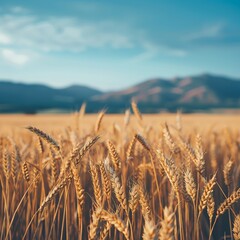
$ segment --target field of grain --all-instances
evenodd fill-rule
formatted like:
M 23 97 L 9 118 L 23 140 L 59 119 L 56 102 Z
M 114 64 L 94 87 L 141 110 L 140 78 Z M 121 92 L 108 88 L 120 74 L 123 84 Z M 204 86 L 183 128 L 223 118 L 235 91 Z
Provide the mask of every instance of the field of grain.
M 133 103 L 133 115 L 128 110 L 125 115 L 109 115 L 103 112 L 96 115 L 85 115 L 83 111 L 70 115 L 0 115 L 0 239 L 141 239 L 148 240 L 155 239 L 163 240 L 168 239 L 240 239 L 240 209 L 239 205 L 240 191 L 240 115 L 206 115 L 202 114 L 186 115 L 174 114 L 142 115 Z

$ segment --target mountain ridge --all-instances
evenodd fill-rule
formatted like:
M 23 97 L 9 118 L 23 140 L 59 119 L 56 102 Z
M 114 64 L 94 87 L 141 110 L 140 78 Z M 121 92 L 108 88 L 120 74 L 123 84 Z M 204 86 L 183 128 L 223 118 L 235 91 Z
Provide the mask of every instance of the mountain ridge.
M 132 99 L 137 101 L 143 112 L 175 111 L 181 109 L 186 112 L 199 111 L 207 111 L 213 108 L 236 108 L 240 107 L 240 80 L 228 77 L 209 74 L 202 74 L 193 76 L 181 77 L 176 77 L 171 79 L 159 78 L 150 79 L 126 88 L 119 90 L 104 92 L 97 89 L 83 85 L 76 84 L 61 88 L 50 87 L 42 84 L 29 84 L 12 82 L 8 80 L 0 81 L 0 113 L 11 112 L 17 112 L 34 113 L 50 109 L 61 109 L 65 111 L 73 111 L 78 109 L 83 102 L 87 102 L 87 112 L 96 112 L 103 108 L 107 108 L 109 112 L 123 112 L 129 105 Z

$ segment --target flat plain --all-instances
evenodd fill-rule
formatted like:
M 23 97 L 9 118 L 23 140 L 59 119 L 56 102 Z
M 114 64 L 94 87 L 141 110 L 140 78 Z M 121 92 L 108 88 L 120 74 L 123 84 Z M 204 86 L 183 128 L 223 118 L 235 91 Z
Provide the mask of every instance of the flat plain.
M 0 189 L 1 193 L 0 204 L 0 239 L 142 239 L 146 240 L 157 239 L 239 239 L 240 213 L 239 203 L 240 195 L 239 183 L 240 179 L 240 115 L 214 114 L 161 114 L 149 115 L 141 114 L 138 109 L 133 107 L 134 114 L 110 115 L 103 112 L 96 114 L 84 114 L 80 113 L 49 115 L 0 115 Z
M 57 130 L 62 129 L 66 127 L 71 126 L 71 127 L 76 124 L 75 114 L 50 114 L 34 115 L 12 114 L 5 114 L 0 116 L 0 128 L 2 132 L 10 131 L 15 130 L 20 130 L 29 125 L 35 126 L 40 128 L 44 130 Z M 182 123 L 184 126 L 184 128 L 197 128 L 203 130 L 210 128 L 216 129 L 217 128 L 239 128 L 240 118 L 240 113 L 238 114 L 185 114 L 181 116 Z M 144 114 L 144 122 L 149 125 L 156 127 L 166 122 L 170 124 L 175 124 L 176 120 L 176 114 Z M 103 124 L 106 125 L 117 123 L 121 126 L 124 124 L 124 114 L 107 114 L 104 116 L 104 120 Z M 79 123 L 84 129 L 88 129 L 96 122 L 97 114 L 88 114 L 83 117 Z M 133 116 L 131 121 L 135 124 L 136 120 Z

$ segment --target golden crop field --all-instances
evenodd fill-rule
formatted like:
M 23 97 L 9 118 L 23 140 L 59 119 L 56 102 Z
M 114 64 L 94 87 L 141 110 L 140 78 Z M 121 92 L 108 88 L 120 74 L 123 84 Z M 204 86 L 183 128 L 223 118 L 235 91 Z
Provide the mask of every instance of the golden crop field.
M 102 112 L 97 115 L 86 115 L 83 111 L 69 115 L 0 115 L 0 239 L 130 239 L 158 240 L 176 239 L 186 240 L 211 239 L 240 239 L 240 209 L 239 205 L 240 191 L 240 115 L 172 114 L 144 115 L 139 112 L 137 106 L 133 104 L 133 115 L 128 112 L 124 115 L 112 115 Z

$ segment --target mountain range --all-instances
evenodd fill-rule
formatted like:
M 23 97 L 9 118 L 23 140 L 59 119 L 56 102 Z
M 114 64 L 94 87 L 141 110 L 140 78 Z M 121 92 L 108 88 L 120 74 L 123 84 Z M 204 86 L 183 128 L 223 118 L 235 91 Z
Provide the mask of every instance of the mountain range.
M 129 106 L 132 99 L 136 100 L 142 112 L 155 112 L 168 111 L 173 112 L 180 109 L 184 112 L 209 111 L 221 108 L 240 108 L 240 79 L 233 79 L 229 77 L 225 77 L 208 74 L 201 75 L 186 77 L 179 77 L 172 79 L 157 78 L 148 80 L 141 83 L 122 90 L 105 92 L 85 86 L 75 85 L 60 89 L 38 84 L 26 84 L 13 82 L 4 80 L 0 80 L 0 113 L 10 113 L 14 112 L 29 113 L 34 113 L 53 110 L 53 112 L 62 111 L 77 111 L 83 102 L 87 102 L 87 113 L 97 112 L 104 108 L 111 113 L 124 112 Z

